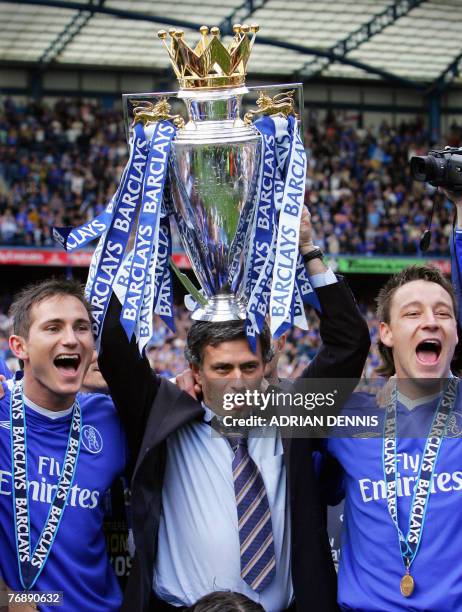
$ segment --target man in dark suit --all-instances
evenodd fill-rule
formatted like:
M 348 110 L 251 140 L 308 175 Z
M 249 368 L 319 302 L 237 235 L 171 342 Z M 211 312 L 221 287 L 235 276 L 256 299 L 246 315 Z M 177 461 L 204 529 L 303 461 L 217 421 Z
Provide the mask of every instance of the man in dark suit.
M 100 366 L 123 420 L 131 449 L 133 527 L 136 552 L 125 596 L 125 609 L 139 611 L 177 609 L 191 604 L 209 591 L 226 590 L 241 592 L 272 612 L 288 609 L 326 611 L 336 610 L 336 577 L 325 526 L 325 510 L 312 464 L 312 455 L 317 447 L 314 439 L 282 439 L 277 431 L 272 437 L 252 437 L 235 444 L 222 437 L 211 435 L 210 420 L 219 413 L 223 393 L 258 384 L 263 378 L 265 365 L 271 358 L 270 336 L 262 333 L 254 355 L 247 343 L 242 322 L 212 323 L 195 322 L 188 335 L 188 352 L 196 379 L 203 391 L 203 402 L 198 402 L 172 384 L 152 373 L 146 358 L 140 356 L 134 340 L 130 344 L 119 322 L 120 306 L 113 296 L 104 325 Z M 316 357 L 304 372 L 303 378 L 352 378 L 351 390 L 361 374 L 370 344 L 367 327 L 346 284 L 326 268 L 312 243 L 309 215 L 305 210 L 302 220 L 299 245 L 321 305 L 321 335 L 323 343 Z

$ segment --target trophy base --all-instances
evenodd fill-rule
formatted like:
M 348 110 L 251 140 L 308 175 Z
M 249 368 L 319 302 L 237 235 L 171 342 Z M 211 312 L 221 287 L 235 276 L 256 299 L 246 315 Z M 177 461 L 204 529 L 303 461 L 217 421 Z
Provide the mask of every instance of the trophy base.
M 222 322 L 234 320 L 244 320 L 246 316 L 245 304 L 243 300 L 237 298 L 232 294 L 216 295 L 209 299 L 207 305 L 196 309 L 191 316 L 193 320 L 213 322 Z

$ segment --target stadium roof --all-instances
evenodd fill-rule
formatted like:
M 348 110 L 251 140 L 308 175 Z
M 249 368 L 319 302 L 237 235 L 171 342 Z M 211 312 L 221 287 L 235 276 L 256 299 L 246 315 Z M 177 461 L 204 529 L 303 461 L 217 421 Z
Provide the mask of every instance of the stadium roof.
M 328 77 L 385 79 L 419 87 L 443 87 L 451 81 L 462 82 L 458 69 L 462 64 L 462 0 L 328 0 L 324 1 L 296 0 L 111 0 L 24 0 L 16 2 L 0 2 L 0 61 L 63 65 L 104 66 L 166 70 L 169 66 L 168 58 L 156 35 L 157 29 L 173 27 L 184 29 L 186 38 L 192 45 L 198 37 L 197 28 L 201 25 L 219 25 L 223 34 L 230 33 L 232 23 L 259 23 L 260 31 L 247 70 L 253 76 L 263 75 L 296 76 L 305 81 L 316 76 Z

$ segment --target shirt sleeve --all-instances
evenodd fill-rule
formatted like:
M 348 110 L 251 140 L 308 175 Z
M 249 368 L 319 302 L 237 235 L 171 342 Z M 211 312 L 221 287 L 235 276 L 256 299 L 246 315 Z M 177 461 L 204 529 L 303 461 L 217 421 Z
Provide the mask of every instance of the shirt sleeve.
M 326 272 L 314 274 L 315 275 L 310 275 L 310 280 L 313 288 L 315 289 L 319 287 L 328 285 L 333 284 L 338 282 L 338 280 L 334 273 L 330 268 Z
M 129 457 L 131 464 L 129 469 L 133 468 L 143 439 L 151 408 L 157 393 L 159 384 L 159 379 L 151 369 L 147 358 L 139 353 L 138 347 L 135 339 L 129 341 L 125 332 L 120 323 L 120 313 L 121 307 L 116 296 L 112 296 L 104 322 L 102 336 L 101 348 L 98 360 L 101 372 L 108 385 L 111 397 L 119 413 L 120 418 L 125 431 L 130 453 Z
M 455 287 L 457 302 L 459 306 L 458 319 L 459 326 L 462 324 L 462 310 L 461 306 L 462 302 L 462 276 L 461 272 L 462 268 L 462 230 L 457 229 L 454 233 L 450 242 L 451 264 L 451 279 L 454 286 Z
M 11 379 L 13 376 L 12 372 L 11 372 L 3 359 L 0 359 L 0 375 L 4 375 L 6 379 Z

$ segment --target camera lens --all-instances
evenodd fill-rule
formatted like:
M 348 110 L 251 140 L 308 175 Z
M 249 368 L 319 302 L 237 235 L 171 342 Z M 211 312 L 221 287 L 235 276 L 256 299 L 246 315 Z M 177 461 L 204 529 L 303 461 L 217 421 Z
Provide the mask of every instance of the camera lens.
M 415 180 L 422 181 L 426 181 L 425 164 L 425 157 L 412 157 L 410 161 L 410 167 L 412 176 Z
M 439 171 L 439 167 L 434 156 L 416 156 L 411 158 L 410 163 L 411 174 L 415 180 L 422 181 L 435 181 L 438 177 Z

